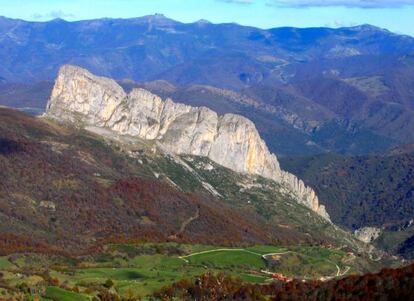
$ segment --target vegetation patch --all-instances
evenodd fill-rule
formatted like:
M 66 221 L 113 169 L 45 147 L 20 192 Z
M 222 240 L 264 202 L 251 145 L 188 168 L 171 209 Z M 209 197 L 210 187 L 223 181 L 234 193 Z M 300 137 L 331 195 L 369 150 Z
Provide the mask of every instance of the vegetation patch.
M 46 256 L 35 254 L 18 254 L 0 258 L 2 278 L 7 294 L 28 293 L 47 291 L 42 296 L 51 300 L 87 300 L 100 294 L 116 294 L 122 297 L 130 296 L 141 297 L 147 296 L 164 287 L 184 279 L 194 279 L 206 272 L 221 273 L 239 278 L 244 282 L 253 284 L 266 283 L 272 280 L 273 273 L 280 273 L 293 278 L 310 279 L 325 277 L 335 278 L 337 265 L 343 272 L 348 265 L 355 271 L 363 271 L 357 260 L 343 263 L 348 254 L 341 250 L 307 246 L 285 246 L 257 245 L 244 248 L 236 248 L 170 243 L 157 244 L 149 243 L 105 245 L 103 252 L 74 258 L 68 258 L 60 256 Z M 12 272 L 5 272 L 9 267 Z
M 56 287 L 49 286 L 46 290 L 45 298 L 56 301 L 88 301 L 91 299 L 90 298 L 80 294 L 69 291 Z

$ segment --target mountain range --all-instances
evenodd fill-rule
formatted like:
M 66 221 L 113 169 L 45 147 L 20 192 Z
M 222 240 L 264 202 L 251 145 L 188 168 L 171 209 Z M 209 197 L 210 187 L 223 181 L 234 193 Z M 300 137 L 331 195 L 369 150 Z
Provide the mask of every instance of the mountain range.
M 145 89 L 165 99 L 170 98 L 187 105 L 210 108 L 220 115 L 237 114 L 251 119 L 270 151 L 276 154 L 289 171 L 300 176 L 306 184 L 314 188 L 333 221 L 353 231 L 360 228 L 381 226 L 386 219 L 390 228 L 399 228 L 401 223 L 407 223 L 414 217 L 409 205 L 412 199 L 409 152 L 403 155 L 383 155 L 384 151 L 394 154 L 394 147 L 402 147 L 413 142 L 414 117 L 413 113 L 414 39 L 368 25 L 337 29 L 321 28 L 276 28 L 267 30 L 233 24 L 214 24 L 204 21 L 187 24 L 178 22 L 160 15 L 129 19 L 105 19 L 71 22 L 58 19 L 48 22 L 31 22 L 0 17 L 0 57 L 4 63 L 0 66 L 0 104 L 20 109 L 34 115 L 43 113 L 54 85 L 53 80 L 62 64 L 71 63 L 87 68 L 97 75 L 104 75 L 115 79 L 126 95 L 135 89 Z M 385 168 L 381 177 L 377 178 L 379 165 Z M 360 189 L 367 189 L 364 198 L 360 197 Z
M 0 19 L 0 51 L 1 103 L 36 112 L 43 109 L 53 85 L 50 81 L 55 77 L 60 66 L 69 63 L 86 68 L 94 73 L 116 79 L 126 86 L 145 86 L 153 92 L 193 105 L 204 105 L 221 113 L 237 113 L 253 120 L 272 151 L 279 155 L 301 155 L 323 153 L 331 151 L 346 154 L 366 154 L 413 142 L 413 109 L 414 39 L 368 25 L 337 29 L 321 28 L 276 28 L 267 30 L 233 24 L 214 24 L 204 21 L 186 24 L 169 19 L 160 14 L 132 19 L 104 19 L 70 22 L 59 19 L 48 22 L 30 22 L 5 18 Z
M 305 243 L 345 245 L 362 256 L 382 253 L 356 239 L 349 233 L 334 225 L 317 208 L 313 208 L 287 184 L 254 174 L 236 172 L 217 163 L 205 156 L 177 153 L 162 144 L 125 133 L 117 133 L 104 126 L 89 126 L 84 129 L 85 124 L 57 118 L 57 106 L 62 104 L 65 94 L 56 93 L 45 118 L 37 119 L 13 110 L 1 109 L 0 130 L 0 175 L 3 180 L 0 189 L 1 206 L 0 241 L 4 255 L 21 250 L 29 250 L 59 254 L 81 254 L 98 249 L 108 243 L 131 239 L 229 245 L 239 245 L 261 243 Z M 72 111 L 74 116 L 81 116 L 80 112 Z M 70 108 L 65 109 L 70 119 Z M 313 190 L 304 190 L 309 192 L 315 198 Z
M 44 22 L 31 22 L 0 17 L 0 218 L 0 295 L 19 299 L 72 300 L 161 300 L 193 298 L 218 299 L 223 294 L 229 298 L 260 300 L 301 298 L 328 299 L 327 295 L 353 299 L 380 299 L 395 293 L 405 297 L 411 290 L 413 266 L 400 267 L 414 258 L 414 38 L 367 25 L 344 28 L 285 28 L 262 29 L 234 24 L 214 24 L 204 20 L 185 24 L 157 14 L 133 19 L 104 19 L 70 22 L 60 19 Z M 353 275 L 377 271 L 384 267 L 396 267 L 375 274 Z

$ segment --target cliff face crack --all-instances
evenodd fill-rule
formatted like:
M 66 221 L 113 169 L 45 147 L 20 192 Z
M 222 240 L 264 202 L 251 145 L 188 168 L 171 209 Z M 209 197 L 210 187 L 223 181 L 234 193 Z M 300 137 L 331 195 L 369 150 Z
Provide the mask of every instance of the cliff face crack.
M 219 116 L 213 111 L 204 107 L 194 107 L 174 102 L 170 99 L 164 100 L 144 89 L 134 89 L 128 94 L 114 81 L 106 78 L 95 76 L 86 70 L 74 66 L 66 65 L 61 68 L 50 99 L 47 106 L 46 115 L 59 121 L 70 122 L 81 119 L 80 123 L 84 126 L 107 127 L 117 133 L 143 139 L 157 140 L 171 153 L 179 155 L 189 155 L 204 156 L 221 165 L 237 172 L 262 176 L 283 184 L 296 196 L 297 201 L 316 212 L 329 221 L 329 217 L 325 210 L 324 206 L 320 205 L 315 192 L 294 175 L 281 170 L 276 156 L 269 151 L 265 143 L 261 138 L 253 122 L 239 115 L 229 114 Z M 126 108 L 120 109 L 123 104 Z
M 109 111 L 109 116 L 107 120 L 105 121 L 104 126 L 106 126 L 107 127 L 110 122 L 113 122 L 113 124 L 116 124 L 120 122 L 119 120 L 112 121 L 115 113 L 119 108 L 125 105 L 124 101 L 119 103 L 114 105 L 113 109 L 110 113 Z M 121 119 L 124 119 L 125 117 L 126 116 L 122 116 Z

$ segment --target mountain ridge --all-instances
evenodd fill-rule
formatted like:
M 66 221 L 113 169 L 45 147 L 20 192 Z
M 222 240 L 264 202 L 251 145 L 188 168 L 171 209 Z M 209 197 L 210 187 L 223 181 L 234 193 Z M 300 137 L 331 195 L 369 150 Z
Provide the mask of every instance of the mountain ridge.
M 40 82 L 54 79 L 59 67 L 64 64 L 78 65 L 97 74 L 122 81 L 126 79 L 142 84 L 150 81 L 165 80 L 174 85 L 196 103 L 199 92 L 186 90 L 186 87 L 202 85 L 235 92 L 261 102 L 260 108 L 232 103 L 230 98 L 209 90 L 212 97 L 207 106 L 217 111 L 240 114 L 254 121 L 272 152 L 286 156 L 333 152 L 356 155 L 381 152 L 393 146 L 414 142 L 411 133 L 414 128 L 413 83 L 414 66 L 411 58 L 414 51 L 414 39 L 368 26 L 338 29 L 310 28 L 306 29 L 288 28 L 261 29 L 230 24 L 193 23 L 189 24 L 164 22 L 162 17 L 150 16 L 148 18 L 92 20 L 86 21 L 29 23 L 21 21 L 0 22 L 0 76 L 4 78 L 0 87 L 2 104 L 20 108 L 29 106 L 43 109 L 48 91 L 38 91 Z M 148 19 L 162 19 L 159 25 Z M 271 106 L 274 111 L 262 110 Z M 33 89 L 37 96 L 31 99 Z M 15 91 L 19 85 L 23 91 Z M 40 103 L 37 95 L 42 97 Z
M 105 21 L 115 21 L 119 20 L 124 21 L 133 20 L 150 22 L 154 20 L 160 20 L 167 21 L 171 23 L 187 24 L 218 25 L 235 25 L 250 28 L 255 28 L 261 30 L 289 29 L 292 30 L 316 30 L 314 29 L 331 30 L 333 31 L 338 30 L 342 31 L 344 30 L 367 31 L 381 31 L 400 36 L 406 36 L 410 38 L 414 38 L 408 34 L 403 34 L 394 32 L 385 28 L 367 23 L 362 23 L 358 25 L 342 26 L 338 27 L 320 26 L 303 27 L 289 26 L 264 27 L 260 27 L 252 25 L 246 25 L 235 22 L 215 22 L 205 19 L 200 19 L 195 21 L 185 22 L 173 19 L 161 13 L 156 13 L 152 14 L 137 17 L 119 18 L 113 17 L 109 17 L 75 20 L 67 20 L 63 17 L 54 18 L 49 20 L 38 21 L 34 20 L 27 20 L 23 18 L 12 18 L 0 15 L 0 21 L 7 22 L 17 22 L 40 23 L 44 23 L 60 21 L 69 23 L 82 22 L 88 22 L 100 20 Z
M 272 244 L 277 242 L 345 246 L 364 256 L 387 256 L 383 252 L 358 241 L 348 232 L 330 222 L 299 201 L 294 194 L 283 185 L 260 176 L 243 174 L 224 167 L 205 157 L 186 155 L 176 155 L 170 152 L 156 150 L 156 143 L 128 136 L 117 135 L 109 131 L 97 134 L 46 118 L 35 118 L 14 110 L 0 108 L 0 176 L 4 179 L 0 188 L 0 233 L 0 245 L 4 246 L 7 255 L 23 248 L 22 241 L 36 252 L 50 248 L 59 253 L 65 249 L 75 254 L 92 251 L 107 243 L 132 239 L 156 242 L 172 241 L 232 246 L 243 246 L 258 243 Z M 182 227 L 189 219 L 198 216 L 182 231 Z M 26 240 L 29 232 L 33 240 Z
M 314 191 L 295 176 L 281 170 L 275 155 L 270 153 L 251 121 L 239 115 L 229 114 L 219 116 L 213 111 L 204 107 L 193 107 L 173 102 L 171 99 L 164 100 L 144 89 L 134 89 L 128 94 L 113 80 L 107 78 L 95 76 L 86 70 L 75 66 L 66 65 L 61 68 L 48 104 L 45 116 L 61 121 L 68 121 L 79 125 L 84 128 L 100 133 L 93 127 L 106 128 L 122 135 L 134 136 L 159 142 L 168 150 L 176 154 L 194 155 L 207 157 L 220 164 L 237 172 L 260 175 L 285 184 L 298 196 L 298 200 L 328 220 L 329 217 Z
M 0 52 L 0 57 L 4 58 L 4 66 L 0 71 L 0 75 L 11 81 L 24 81 L 28 79 L 47 80 L 52 79 L 59 66 L 66 63 L 80 65 L 98 74 L 117 79 L 130 78 L 137 80 L 152 80 L 158 78 L 170 69 L 193 60 L 198 60 L 213 50 L 212 60 L 220 52 L 231 52 L 234 60 L 239 61 L 240 52 L 245 53 L 249 65 L 257 64 L 256 72 L 263 73 L 264 79 L 278 80 L 269 71 L 279 69 L 285 62 L 292 63 L 312 60 L 317 56 L 324 57 L 328 54 L 337 57 L 346 57 L 355 54 L 405 54 L 414 48 L 414 38 L 408 38 L 371 26 L 366 31 L 366 26 L 338 28 L 308 28 L 280 27 L 265 29 L 229 23 L 222 24 L 204 23 L 183 23 L 157 15 L 151 15 L 142 17 L 127 19 L 98 19 L 75 21 L 61 21 L 30 22 L 18 19 L 3 18 L 0 24 L 0 43 L 8 43 L 9 47 Z M 29 66 L 19 69 L 9 63 L 6 54 L 11 48 L 23 63 L 29 58 L 21 49 L 32 50 L 34 46 L 38 50 L 30 55 L 38 67 L 28 71 Z M 119 63 L 115 69 L 107 60 L 110 56 L 113 60 L 113 65 L 118 62 L 142 58 L 141 62 L 133 62 L 136 67 L 145 66 L 151 73 L 141 73 L 139 68 L 131 68 Z M 251 69 L 239 73 L 248 75 L 231 84 L 233 88 L 241 85 L 245 80 L 256 81 Z M 109 53 L 107 48 L 118 49 L 119 54 Z M 96 35 L 97 31 L 102 31 L 109 39 Z M 89 47 L 98 42 L 100 45 L 99 49 Z M 361 35 L 366 41 L 354 42 Z M 372 38 L 381 32 L 378 42 Z M 145 59 L 145 54 L 152 56 L 151 60 Z M 30 42 L 37 40 L 36 46 Z M 184 48 L 192 45 L 192 50 Z M 323 51 L 317 50 L 317 44 Z M 75 53 L 83 53 L 82 57 Z M 160 39 L 165 40 L 159 44 Z M 383 44 L 388 39 L 392 40 Z M 49 60 L 45 61 L 47 55 Z

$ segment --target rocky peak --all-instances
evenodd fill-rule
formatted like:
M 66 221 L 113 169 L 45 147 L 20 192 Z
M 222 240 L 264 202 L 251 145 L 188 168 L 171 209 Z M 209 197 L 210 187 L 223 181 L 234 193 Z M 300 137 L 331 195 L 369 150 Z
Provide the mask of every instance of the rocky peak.
M 294 175 L 281 170 L 276 156 L 269 151 L 265 143 L 261 138 L 253 122 L 239 115 L 227 114 L 220 116 L 215 112 L 205 107 L 194 107 L 174 102 L 170 99 L 163 100 L 158 96 L 144 89 L 133 89 L 128 95 L 114 80 L 96 76 L 85 70 L 78 67 L 66 65 L 60 69 L 52 94 L 47 106 L 46 115 L 57 120 L 75 123 L 83 127 L 91 126 L 107 128 L 119 134 L 133 136 L 149 140 L 154 140 L 171 153 L 204 156 L 223 166 L 238 172 L 266 177 L 282 184 L 295 194 L 299 201 L 324 217 L 329 220 L 324 207 L 320 205 L 315 192 Z
M 380 31 L 383 32 L 387 32 L 387 30 L 381 28 L 373 25 L 367 24 L 360 24 L 362 25 L 358 25 L 350 27 L 349 28 L 356 31 L 363 32 L 376 32 Z
M 164 14 L 156 13 L 157 14 L 149 15 L 137 18 L 134 20 L 138 23 L 145 24 L 151 24 L 157 26 L 170 26 L 175 25 L 180 23 L 172 19 L 166 17 Z

